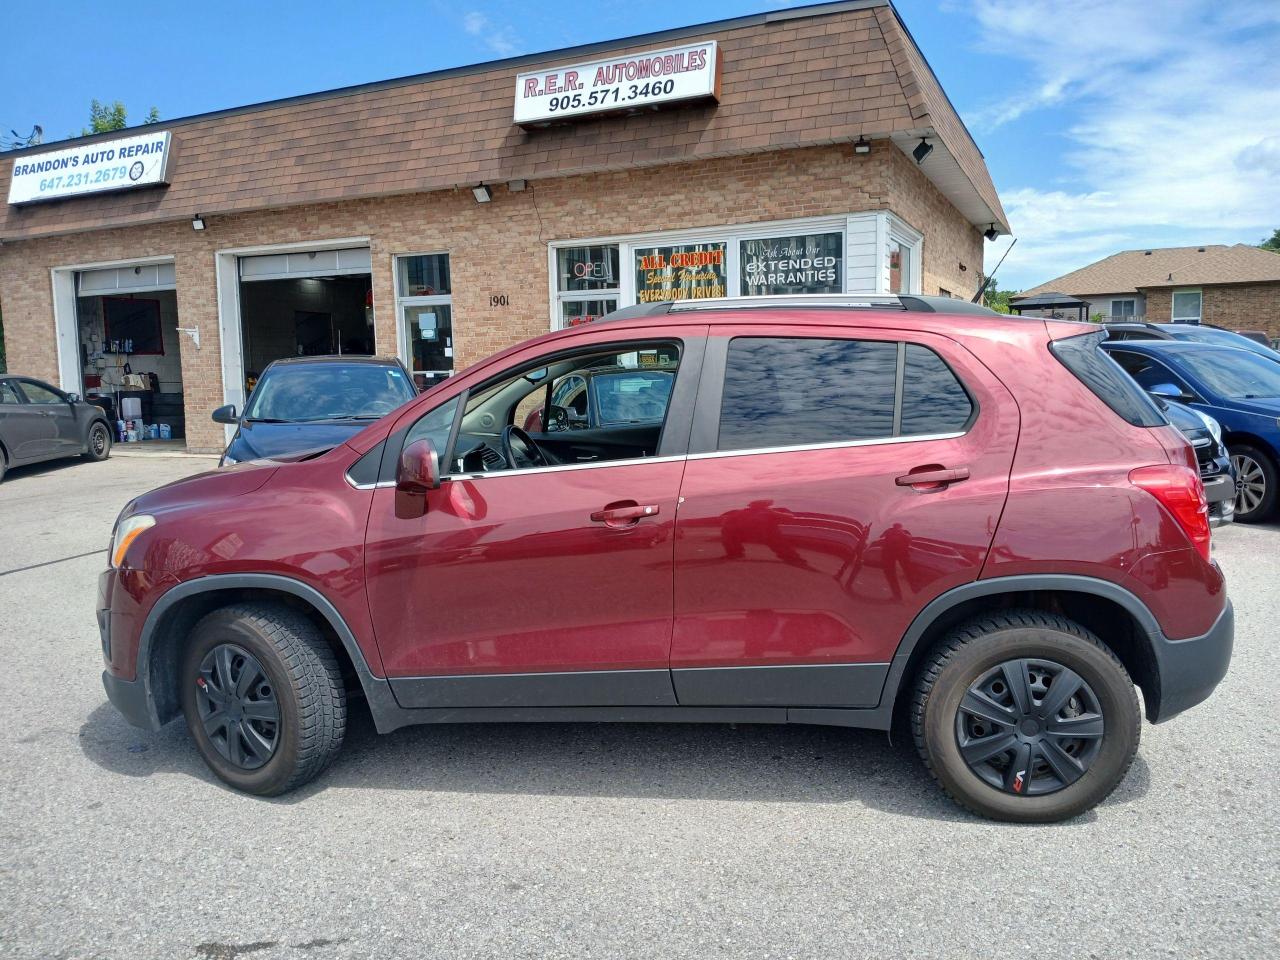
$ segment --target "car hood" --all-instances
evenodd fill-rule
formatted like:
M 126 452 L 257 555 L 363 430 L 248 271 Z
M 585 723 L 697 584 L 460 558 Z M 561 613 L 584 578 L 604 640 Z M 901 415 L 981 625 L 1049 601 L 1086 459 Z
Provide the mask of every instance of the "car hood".
M 237 461 L 274 459 L 302 452 L 329 449 L 341 444 L 368 427 L 373 421 L 352 421 L 300 423 L 242 423 L 236 436 L 227 449 L 227 454 Z

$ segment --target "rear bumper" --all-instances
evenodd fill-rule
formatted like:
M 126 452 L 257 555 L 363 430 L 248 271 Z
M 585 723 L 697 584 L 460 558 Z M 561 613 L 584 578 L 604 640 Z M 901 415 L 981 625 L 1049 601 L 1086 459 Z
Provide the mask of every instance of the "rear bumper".
M 1163 722 L 1207 699 L 1227 672 L 1233 648 L 1234 630 L 1233 606 L 1230 599 L 1210 630 L 1201 636 L 1175 641 L 1160 637 L 1152 643 L 1158 670 L 1159 695 L 1154 704 L 1148 703 L 1148 718 L 1154 723 Z

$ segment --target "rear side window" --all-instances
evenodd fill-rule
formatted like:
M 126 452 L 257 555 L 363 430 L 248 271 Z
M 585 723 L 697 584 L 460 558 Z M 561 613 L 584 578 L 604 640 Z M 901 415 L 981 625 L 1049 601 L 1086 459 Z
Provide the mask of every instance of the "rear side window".
M 932 350 L 918 344 L 906 344 L 900 434 L 905 435 L 928 435 L 960 432 L 966 429 L 974 411 L 973 404 L 967 392 L 942 358 Z
M 1100 346 L 1106 335 L 1104 331 L 1053 341 L 1049 349 L 1057 359 L 1122 419 L 1135 426 L 1150 427 L 1165 425 L 1167 421 L 1152 401 L 1124 371 Z
M 787 338 L 735 338 L 728 347 L 718 444 L 720 450 L 774 447 L 886 437 L 892 436 L 897 358 L 896 342 Z
M 802 338 L 736 338 L 729 343 L 720 418 L 718 450 L 757 449 L 961 432 L 971 420 L 974 406 L 967 392 L 940 356 L 924 346 L 887 341 Z

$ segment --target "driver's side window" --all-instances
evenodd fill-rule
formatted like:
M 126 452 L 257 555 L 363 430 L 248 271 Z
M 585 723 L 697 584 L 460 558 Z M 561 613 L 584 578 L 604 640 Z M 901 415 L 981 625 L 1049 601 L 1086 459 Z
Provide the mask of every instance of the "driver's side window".
M 1121 365 L 1144 391 L 1151 391 L 1154 387 L 1164 384 L 1172 384 L 1186 395 L 1193 393 L 1185 382 L 1171 370 L 1160 362 L 1147 356 L 1123 351 L 1115 351 L 1113 355 Z
M 468 396 L 446 473 L 474 474 L 600 463 L 656 456 L 680 359 L 678 343 L 660 342 L 615 347 L 597 347 L 520 366 L 473 389 Z M 424 433 L 417 424 L 410 435 Z

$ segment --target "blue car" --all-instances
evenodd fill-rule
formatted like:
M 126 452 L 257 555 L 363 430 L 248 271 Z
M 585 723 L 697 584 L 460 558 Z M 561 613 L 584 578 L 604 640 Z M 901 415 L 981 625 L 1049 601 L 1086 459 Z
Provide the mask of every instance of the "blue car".
M 1238 478 L 1234 520 L 1248 523 L 1266 519 L 1274 512 L 1280 492 L 1280 364 L 1251 351 L 1202 343 L 1155 340 L 1104 342 L 1103 347 L 1147 392 L 1183 403 L 1216 419 Z
M 222 406 L 212 413 L 213 421 L 238 427 L 222 457 L 219 466 L 250 460 L 270 459 L 304 451 L 331 449 L 414 397 L 417 392 L 407 369 L 398 359 L 354 356 L 293 357 L 272 362 L 259 378 L 247 402 L 243 416 L 238 416 L 234 405 Z

